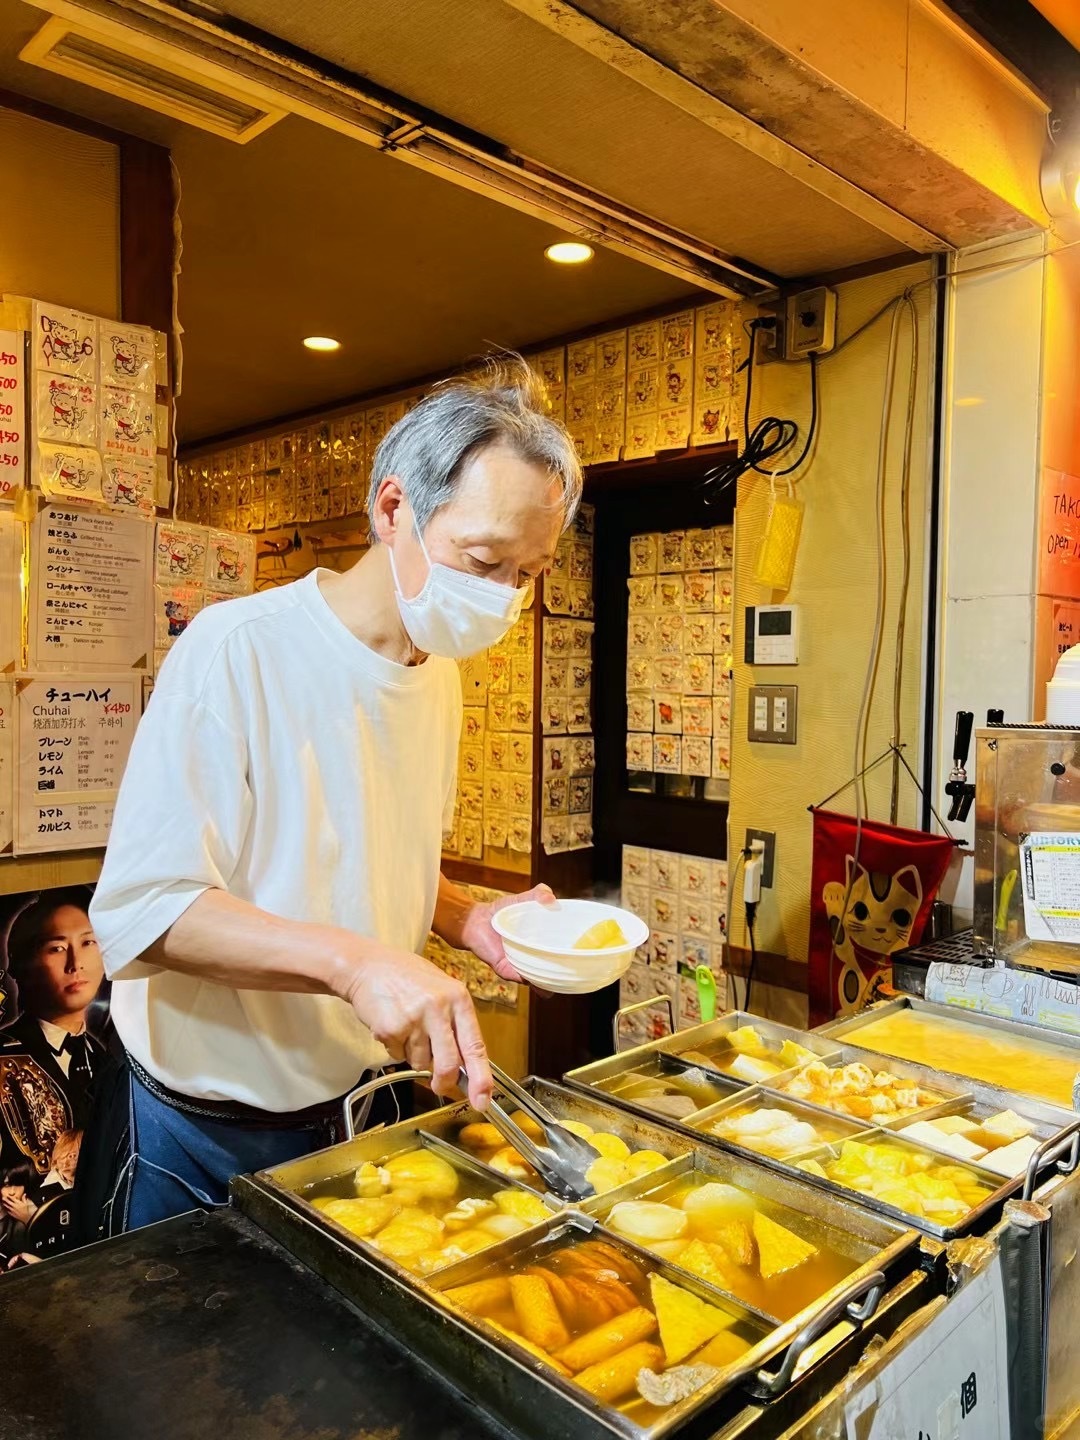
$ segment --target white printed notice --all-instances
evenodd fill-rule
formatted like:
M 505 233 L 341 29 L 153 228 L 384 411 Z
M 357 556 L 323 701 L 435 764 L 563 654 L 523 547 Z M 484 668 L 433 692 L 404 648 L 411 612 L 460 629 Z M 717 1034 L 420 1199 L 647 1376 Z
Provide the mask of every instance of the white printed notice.
M 15 488 L 26 484 L 25 387 L 23 348 L 23 332 L 0 330 L 0 500 L 10 499 Z
M 14 700 L 15 691 L 14 682 L 10 680 L 0 680 L 0 856 L 11 855 L 14 836 L 15 784 L 14 757 L 14 735 L 15 731 Z
M 1029 939 L 1064 942 L 1080 942 L 1080 833 L 1031 833 L 1021 839 L 1020 854 L 1026 932 Z
M 919 1333 L 915 1334 L 879 1373 L 862 1385 L 844 1407 L 846 1440 L 915 1440 L 919 1435 L 938 1440 L 1007 1440 L 1010 1433 L 1006 1320 L 1000 1254 L 956 1293 Z
M 40 512 L 35 525 L 31 559 L 30 667 L 36 671 L 70 667 L 81 670 L 147 669 L 151 643 L 151 586 L 154 524 L 150 519 L 53 505 Z
M 16 698 L 18 771 L 15 837 L 15 854 L 102 847 L 107 843 L 116 797 L 141 709 L 142 676 L 130 673 L 119 675 L 98 675 L 83 677 L 67 674 L 20 676 L 15 683 Z

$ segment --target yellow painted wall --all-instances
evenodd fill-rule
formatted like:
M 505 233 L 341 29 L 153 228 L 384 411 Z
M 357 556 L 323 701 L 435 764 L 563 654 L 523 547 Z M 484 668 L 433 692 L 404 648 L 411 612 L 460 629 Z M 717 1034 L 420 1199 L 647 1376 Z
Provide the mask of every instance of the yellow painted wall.
M 733 853 L 748 826 L 777 833 L 777 880 L 763 895 L 757 930 L 758 948 L 805 961 L 809 919 L 812 820 L 807 810 L 852 776 L 857 716 L 872 636 L 875 586 L 875 484 L 889 322 L 887 316 L 845 350 L 820 364 L 820 429 L 811 462 L 804 468 L 798 490 L 806 509 L 794 580 L 785 598 L 753 585 L 755 558 L 767 511 L 770 484 L 760 476 L 745 476 L 739 491 L 736 526 L 737 621 L 730 826 Z M 920 359 L 911 486 L 912 574 L 904 649 L 903 732 L 913 766 L 918 769 L 933 369 L 933 285 L 924 285 L 914 294 L 918 310 Z M 888 529 L 886 553 L 891 592 L 867 754 L 875 757 L 890 741 L 899 575 L 899 475 L 905 387 L 897 385 L 886 500 Z M 742 660 L 745 605 L 772 603 L 783 598 L 801 606 L 800 664 L 794 670 L 746 666 Z M 798 742 L 792 747 L 751 744 L 747 737 L 748 689 L 754 683 L 795 683 L 799 686 Z M 804 426 L 809 417 L 809 366 L 772 365 L 755 370 L 753 423 L 764 414 L 795 418 Z M 929 263 L 840 286 L 838 323 L 841 340 L 891 298 L 931 274 Z M 786 1018 L 805 1019 L 795 997 L 755 988 L 754 1010 L 766 1007 Z M 887 818 L 889 780 L 884 768 L 868 785 L 871 815 Z M 916 794 L 909 780 L 902 780 L 900 823 L 917 822 Z M 744 943 L 742 909 L 737 893 L 732 902 L 732 939 Z M 911 349 L 902 345 L 897 376 L 906 376 Z M 853 804 L 851 793 L 837 801 L 837 809 Z
M 120 314 L 119 183 L 119 153 L 115 145 L 15 111 L 0 108 L 0 193 L 5 197 L 0 225 L 0 294 L 30 295 L 113 318 Z M 101 852 L 81 852 L 72 854 L 0 860 L 0 893 L 14 893 L 46 886 L 94 881 L 100 871 Z

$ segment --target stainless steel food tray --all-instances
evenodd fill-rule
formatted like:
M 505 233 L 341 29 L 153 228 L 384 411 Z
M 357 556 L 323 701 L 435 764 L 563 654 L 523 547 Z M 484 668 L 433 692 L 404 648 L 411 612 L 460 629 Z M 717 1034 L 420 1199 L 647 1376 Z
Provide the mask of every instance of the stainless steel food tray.
M 838 1132 L 837 1139 L 827 1142 L 834 1144 L 845 1138 L 857 1138 L 867 1132 L 867 1124 L 836 1112 L 810 1105 L 762 1085 L 743 1090 L 738 1094 L 698 1112 L 686 1119 L 687 1128 L 707 1139 L 714 1139 L 736 1152 L 751 1156 L 760 1161 L 777 1158 L 792 1162 L 820 1149 L 823 1142 L 819 1139 L 783 1157 L 774 1157 L 732 1137 L 712 1135 L 712 1124 L 747 1107 L 783 1108 L 797 1118 L 818 1126 L 826 1122 Z
M 621 1051 L 618 1045 L 618 1015 L 615 1021 L 615 1053 L 617 1057 L 640 1055 L 649 1051 L 679 1056 L 685 1051 L 707 1045 L 744 1026 L 752 1026 L 759 1033 L 767 1048 L 778 1051 L 785 1040 L 790 1040 L 806 1049 L 817 1058 L 827 1060 L 835 1056 L 839 1047 L 818 1032 L 799 1030 L 744 1011 L 730 1011 L 712 1021 L 689 1029 L 680 1030 L 644 1045 Z M 751 1083 L 720 1071 L 721 1077 L 733 1084 L 745 1085 Z M 709 1069 L 704 1063 L 692 1062 L 696 1068 Z
M 853 1048 L 863 1049 L 857 1038 L 859 1031 L 873 1022 L 904 1010 L 927 1014 L 960 1025 L 968 1024 L 974 1029 L 987 1028 L 1001 1032 L 1016 1042 L 1028 1041 L 1059 1046 L 1070 1050 L 1075 1048 L 1077 1056 L 1077 1078 L 1073 1092 L 1073 1109 L 1080 1109 L 1080 1038 L 1063 1032 L 1026 1024 L 979 1012 L 969 1014 L 957 1006 L 943 1005 L 913 996 L 903 996 L 894 1000 L 881 1002 L 853 1015 L 833 1021 L 814 1032 L 820 1037 L 839 1042 L 843 1041 Z M 961 1073 L 927 1068 L 927 1073 L 947 1074 L 964 1081 L 972 1080 Z
M 419 1143 L 452 1146 L 453 1156 L 462 1157 L 473 1171 L 502 1179 L 510 1189 L 516 1184 L 478 1161 L 467 1147 L 454 1145 L 453 1136 L 463 1125 L 484 1119 L 466 1101 L 441 1107 L 400 1123 L 363 1132 L 352 1139 L 263 1173 L 271 1182 L 295 1193 L 309 1211 L 305 1196 L 337 1178 L 351 1175 L 361 1165 L 412 1148 Z M 636 1149 L 653 1149 L 672 1158 L 685 1152 L 693 1145 L 688 1138 L 655 1121 L 641 1119 L 599 1097 L 580 1093 L 554 1083 L 529 1077 L 522 1085 L 560 1119 L 582 1121 L 597 1130 L 615 1134 Z M 530 1188 L 519 1183 L 516 1188 Z
M 872 1268 L 847 1285 L 805 1323 L 771 1327 L 749 1307 L 725 1299 L 722 1293 L 603 1230 L 591 1216 L 568 1210 L 425 1281 L 383 1263 L 379 1255 L 352 1242 L 265 1174 L 233 1181 L 233 1202 L 304 1264 L 314 1270 L 417 1355 L 433 1365 L 462 1392 L 505 1423 L 538 1440 L 636 1440 L 654 1440 L 691 1426 L 693 1437 L 711 1435 L 745 1411 L 751 1398 L 782 1397 L 797 1379 L 801 1386 L 835 1353 L 831 1347 L 818 1356 L 811 1347 L 843 1322 L 845 1335 L 871 1321 L 882 1301 L 911 1305 L 929 1277 L 919 1273 L 917 1250 L 909 1250 L 911 1265 L 890 1290 L 886 1273 Z M 668 1410 L 648 1429 L 597 1401 L 480 1321 L 471 1321 L 440 1292 L 469 1281 L 493 1265 L 513 1259 L 533 1246 L 574 1234 L 602 1236 L 689 1291 L 736 1316 L 760 1336 L 747 1353 L 704 1390 Z
M 910 1081 L 928 1092 L 942 1096 L 937 1104 L 925 1106 L 904 1116 L 857 1117 L 828 1105 L 790 1094 L 790 1098 L 814 1109 L 856 1120 L 865 1126 L 891 1126 L 902 1118 L 919 1118 L 928 1119 L 954 1112 L 956 1107 L 970 1100 L 972 1096 L 970 1083 L 958 1077 L 939 1073 L 917 1063 L 884 1055 L 853 1045 L 839 1046 L 831 1059 L 823 1062 L 832 1070 L 839 1070 L 851 1064 L 863 1065 L 876 1073 L 887 1072 L 898 1079 Z M 761 1082 L 762 1088 L 778 1094 L 789 1095 L 788 1087 L 799 1078 L 800 1071 L 793 1071 Z
M 997 1218 L 1004 1201 L 1018 1194 L 1029 1200 L 1041 1182 L 1059 1174 L 1071 1174 L 1080 1159 L 1080 1116 L 1045 1140 L 1031 1158 L 1026 1174 L 1008 1179 L 979 1166 L 949 1158 L 950 1162 L 964 1167 L 993 1188 L 985 1201 L 952 1226 L 941 1226 L 923 1216 L 913 1216 L 862 1193 L 798 1169 L 793 1162 L 765 1156 L 698 1129 L 702 1116 L 719 1114 L 728 1106 L 715 1104 L 678 1120 L 664 1121 L 666 1127 L 711 1148 L 736 1153 L 860 1205 L 945 1241 L 988 1227 Z M 875 1059 L 894 1073 L 917 1072 L 920 1082 L 941 1090 L 959 1083 L 960 1077 L 944 1077 L 924 1067 L 852 1047 L 858 1059 L 871 1065 Z M 628 1052 L 567 1073 L 566 1085 L 589 1091 L 597 1079 L 607 1079 L 620 1072 L 617 1067 L 641 1052 Z M 727 1099 L 730 1106 L 756 1091 L 766 1105 L 779 1099 L 792 1106 L 797 1103 L 833 1119 L 846 1119 L 837 1111 L 806 1104 L 768 1086 L 741 1088 Z M 974 1102 L 975 1092 L 971 1087 L 954 1091 L 948 1104 L 923 1110 L 910 1118 L 928 1118 Z M 856 1128 L 847 1139 L 899 1139 L 898 1131 L 890 1127 L 853 1122 Z M 1004 1097 L 1003 1107 L 1027 1115 L 1027 1097 L 994 1091 L 994 1087 L 982 1087 Z M 644 1105 L 604 1091 L 610 1101 L 646 1118 L 653 1118 Z M 799 1155 L 799 1161 L 835 1155 L 835 1146 L 823 1146 Z M 904 1146 L 932 1155 L 939 1164 L 943 1155 L 916 1142 L 904 1141 Z M 680 1064 L 665 1056 L 665 1064 Z
M 563 1077 L 567 1085 L 586 1093 L 615 1098 L 614 1092 L 606 1088 L 609 1083 L 618 1081 L 625 1076 L 640 1075 L 644 1078 L 670 1077 L 674 1082 L 698 1075 L 702 1076 L 702 1088 L 710 1088 L 713 1098 L 706 1103 L 714 1104 L 746 1091 L 746 1083 L 686 1062 L 674 1055 L 650 1045 L 611 1056 L 574 1070 Z M 660 1116 L 664 1124 L 672 1123 L 668 1116 Z
M 873 1213 L 849 1197 L 839 1201 L 804 1183 L 769 1168 L 759 1160 L 697 1150 L 672 1161 L 669 1165 L 617 1189 L 595 1197 L 579 1207 L 583 1213 L 595 1216 L 604 1224 L 613 1207 L 623 1201 L 643 1198 L 666 1188 L 690 1173 L 744 1190 L 772 1210 L 782 1213 L 771 1217 L 797 1233 L 812 1230 L 802 1238 L 822 1241 L 836 1252 L 856 1262 L 845 1279 L 787 1320 L 803 1325 L 824 1308 L 829 1307 L 840 1293 L 874 1269 L 891 1274 L 899 1260 L 909 1260 L 921 1239 L 914 1227 Z M 748 1303 L 732 1292 L 736 1304 Z M 680 1270 L 677 1260 L 671 1262 L 673 1269 Z M 777 1325 L 781 1318 L 770 1316 Z

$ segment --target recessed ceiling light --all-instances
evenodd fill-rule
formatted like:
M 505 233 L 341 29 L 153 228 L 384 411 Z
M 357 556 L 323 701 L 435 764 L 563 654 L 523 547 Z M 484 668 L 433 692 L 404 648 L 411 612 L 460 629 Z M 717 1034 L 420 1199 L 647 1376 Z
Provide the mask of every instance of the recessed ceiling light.
M 308 336 L 303 341 L 303 345 L 310 350 L 322 352 L 332 352 L 341 348 L 341 342 L 333 338 L 324 336 Z
M 582 242 L 567 241 L 554 243 L 546 248 L 544 253 L 549 260 L 561 264 L 578 264 L 586 262 L 593 257 L 594 251 L 591 246 Z

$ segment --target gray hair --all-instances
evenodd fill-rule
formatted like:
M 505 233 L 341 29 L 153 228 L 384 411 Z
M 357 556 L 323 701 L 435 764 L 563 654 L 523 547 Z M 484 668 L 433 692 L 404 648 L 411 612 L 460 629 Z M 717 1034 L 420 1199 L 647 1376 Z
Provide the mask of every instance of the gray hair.
M 392 427 L 375 452 L 370 480 L 369 514 L 373 515 L 378 490 L 388 475 L 399 478 L 422 534 L 435 513 L 453 498 L 464 468 L 477 453 L 493 444 L 507 445 L 523 460 L 543 466 L 560 486 L 564 528 L 571 522 L 580 502 L 583 482 L 582 468 L 573 441 L 563 425 L 546 413 L 546 392 L 542 381 L 520 356 L 510 354 L 489 359 L 478 374 L 443 382 Z

